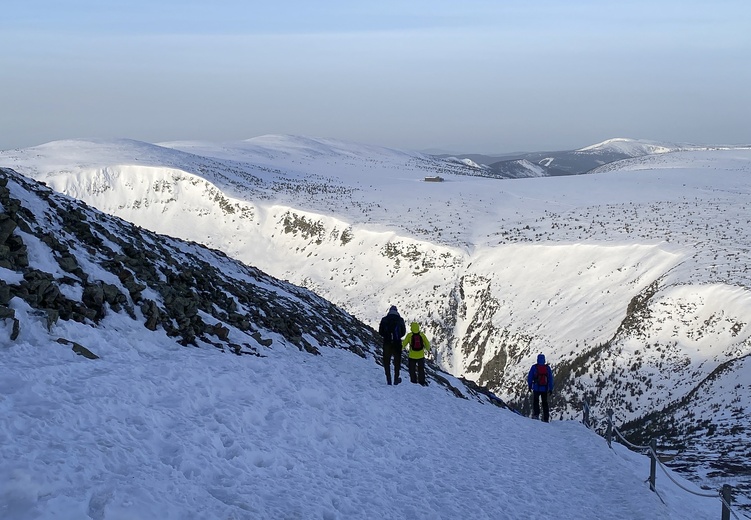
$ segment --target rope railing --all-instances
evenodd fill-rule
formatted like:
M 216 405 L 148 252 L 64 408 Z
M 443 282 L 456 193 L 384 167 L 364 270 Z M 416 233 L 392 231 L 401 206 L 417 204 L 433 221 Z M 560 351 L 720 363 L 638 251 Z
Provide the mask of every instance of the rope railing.
M 639 446 L 632 443 L 627 440 L 617 428 L 618 427 L 613 427 L 613 430 L 616 434 L 626 446 L 634 450 L 647 451 L 651 449 L 651 447 L 647 445 L 648 446 Z
M 711 498 L 715 498 L 718 494 L 703 493 L 697 492 L 687 488 L 674 479 L 668 470 L 668 469 L 662 461 L 660 461 L 656 453 L 650 447 L 650 453 L 657 461 L 660 467 L 668 478 L 677 486 L 685 491 L 698 496 Z
M 646 452 L 650 458 L 650 475 L 648 479 L 650 485 L 650 489 L 657 494 L 656 485 L 656 466 L 659 465 L 665 475 L 679 488 L 687 492 L 700 497 L 713 498 L 719 497 L 722 504 L 722 513 L 721 520 L 730 520 L 731 514 L 736 520 L 740 520 L 739 516 L 734 512 L 731 506 L 732 500 L 732 490 L 730 485 L 724 484 L 718 493 L 702 493 L 691 490 L 681 484 L 673 477 L 665 464 L 660 460 L 656 451 L 656 440 L 652 439 L 649 445 L 642 446 L 629 442 L 615 425 L 613 419 L 613 409 L 607 409 L 607 422 L 606 439 L 609 447 L 612 448 L 612 438 L 614 433 L 625 446 L 636 451 Z M 585 399 L 583 402 L 583 423 L 587 428 L 591 428 L 592 420 L 590 407 Z

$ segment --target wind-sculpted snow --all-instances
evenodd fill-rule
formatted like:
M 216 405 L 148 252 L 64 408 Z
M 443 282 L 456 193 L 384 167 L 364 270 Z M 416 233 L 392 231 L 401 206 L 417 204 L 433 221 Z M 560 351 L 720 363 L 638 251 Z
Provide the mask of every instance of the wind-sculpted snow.
M 737 413 L 716 426 L 711 443 L 697 434 L 711 415 L 695 411 L 711 389 L 730 388 L 730 378 L 740 384 L 734 409 L 748 411 L 751 375 L 731 368 L 751 352 L 749 340 L 751 235 L 751 149 L 715 148 L 650 155 L 618 162 L 589 175 L 511 180 L 479 178 L 458 164 L 414 154 L 336 142 L 277 136 L 234 143 L 168 143 L 159 147 L 194 158 L 195 163 L 140 166 L 120 161 L 107 165 L 90 149 L 92 167 L 67 157 L 69 144 L 48 147 L 2 153 L 2 158 L 37 179 L 146 228 L 206 244 L 276 276 L 312 289 L 373 326 L 391 303 L 398 305 L 407 319 L 421 322 L 436 347 L 436 358 L 445 369 L 485 384 L 524 411 L 528 408 L 524 376 L 539 351 L 545 352 L 556 370 L 555 416 L 576 417 L 586 397 L 600 418 L 610 406 L 638 438 L 654 434 L 669 443 L 688 435 L 684 453 L 701 453 L 703 446 L 711 447 L 712 461 L 718 457 L 718 438 L 730 439 L 743 424 Z M 443 183 L 423 183 L 424 176 L 442 175 Z M 651 413 L 664 410 L 663 423 L 648 418 Z

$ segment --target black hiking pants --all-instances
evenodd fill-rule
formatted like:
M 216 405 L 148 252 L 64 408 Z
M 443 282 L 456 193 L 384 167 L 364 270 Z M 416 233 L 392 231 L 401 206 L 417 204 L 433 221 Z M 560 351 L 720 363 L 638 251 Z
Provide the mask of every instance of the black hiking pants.
M 383 365 L 386 377 L 387 384 L 392 385 L 392 380 L 390 366 L 393 357 L 394 373 L 394 377 L 393 381 L 395 385 L 399 383 L 399 376 L 401 365 L 401 357 L 402 347 L 401 342 L 389 343 L 384 343 L 383 350 Z
M 542 402 L 543 422 L 549 422 L 549 414 L 548 395 L 547 391 L 539 392 L 541 391 L 533 391 L 533 411 L 534 417 L 540 417 L 540 399 Z
M 425 372 L 425 359 L 423 358 L 417 359 L 409 358 L 408 365 L 410 380 L 413 383 L 418 383 L 422 385 L 426 385 Z

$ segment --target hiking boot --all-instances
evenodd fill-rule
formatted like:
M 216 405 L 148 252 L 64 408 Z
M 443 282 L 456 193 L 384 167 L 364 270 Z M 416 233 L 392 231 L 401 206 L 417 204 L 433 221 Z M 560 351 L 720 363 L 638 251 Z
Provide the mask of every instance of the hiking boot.
M 401 377 L 397 377 L 395 380 L 394 385 L 396 385 L 400 384 L 402 380 Z

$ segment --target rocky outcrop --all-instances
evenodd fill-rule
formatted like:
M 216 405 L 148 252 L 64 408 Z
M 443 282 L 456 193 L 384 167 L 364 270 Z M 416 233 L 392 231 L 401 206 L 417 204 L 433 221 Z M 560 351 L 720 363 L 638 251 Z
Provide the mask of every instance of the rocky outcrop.
M 11 340 L 18 338 L 20 324 L 10 303 L 15 298 L 21 299 L 42 316 L 50 330 L 58 320 L 71 320 L 96 326 L 111 313 L 126 313 L 152 331 L 161 329 L 184 345 L 198 346 L 207 345 L 238 354 L 260 354 L 262 349 L 272 347 L 275 336 L 302 350 L 316 354 L 320 346 L 344 347 L 364 356 L 380 341 L 375 332 L 348 314 L 308 291 L 270 277 L 257 269 L 241 264 L 222 253 L 153 233 L 103 214 L 6 169 L 0 169 L 0 266 L 15 273 L 12 283 L 0 280 L 0 319 L 13 321 Z M 56 262 L 56 266 L 30 265 L 28 252 L 33 243 L 35 249 Z M 9 183 L 13 183 L 45 203 L 39 206 L 12 196 Z M 73 349 L 88 357 L 83 346 Z

